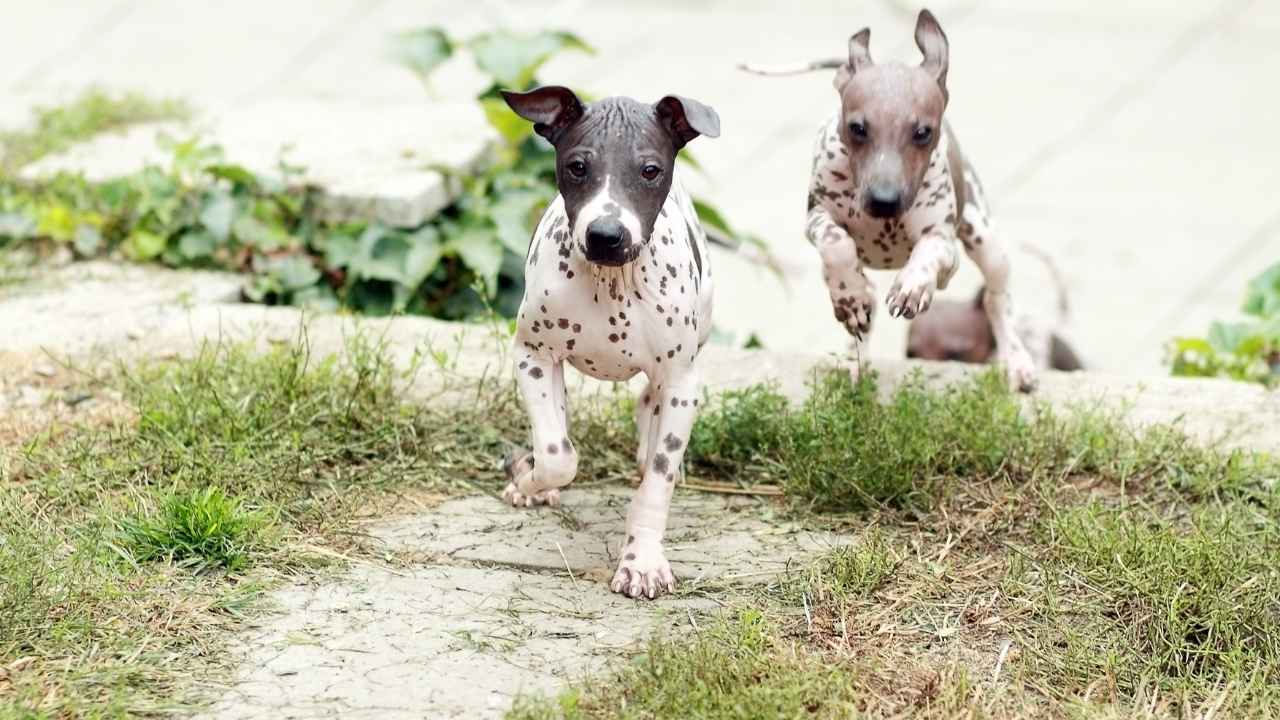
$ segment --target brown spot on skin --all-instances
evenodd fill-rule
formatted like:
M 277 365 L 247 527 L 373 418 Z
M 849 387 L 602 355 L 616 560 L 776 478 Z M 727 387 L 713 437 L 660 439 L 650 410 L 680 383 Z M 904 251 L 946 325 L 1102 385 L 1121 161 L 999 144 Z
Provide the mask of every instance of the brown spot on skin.
M 572 329 L 574 333 L 580 333 L 582 328 L 581 324 L 579 323 L 575 323 L 572 325 Z
M 563 438 L 561 446 L 565 453 L 572 453 L 572 444 L 568 438 Z
M 569 321 L 565 318 L 560 318 L 557 323 L 559 328 L 564 329 L 569 328 Z
M 543 370 L 539 367 L 531 367 L 528 372 L 529 376 L 535 379 L 541 379 L 543 375 Z
M 518 366 L 519 369 L 522 370 L 526 369 L 528 366 L 528 362 L 526 361 L 521 361 Z
M 607 338 L 611 341 L 609 342 L 617 343 L 619 340 L 619 336 L 615 333 L 611 333 Z
M 666 482 L 669 483 L 674 483 L 675 478 L 674 474 L 669 473 L 666 477 Z
M 629 545 L 634 543 L 635 539 L 634 535 L 629 535 L 627 539 L 626 544 Z
M 629 561 L 633 561 L 636 559 L 636 555 L 633 553 L 627 553 L 625 556 L 625 560 Z
M 653 469 L 659 474 L 666 474 L 669 468 L 669 458 L 663 453 L 660 452 L 655 454 L 653 461 Z
M 566 343 L 566 348 L 571 351 L 575 348 L 576 340 L 572 339 L 568 339 Z
M 673 408 L 678 406 L 678 399 L 674 398 L 672 398 L 671 403 L 671 405 Z
M 547 446 L 547 453 L 553 455 L 558 454 L 559 450 L 558 446 L 553 443 Z
M 674 435 L 669 433 L 664 440 L 666 450 L 669 452 L 674 452 L 680 449 L 683 445 L 682 440 Z

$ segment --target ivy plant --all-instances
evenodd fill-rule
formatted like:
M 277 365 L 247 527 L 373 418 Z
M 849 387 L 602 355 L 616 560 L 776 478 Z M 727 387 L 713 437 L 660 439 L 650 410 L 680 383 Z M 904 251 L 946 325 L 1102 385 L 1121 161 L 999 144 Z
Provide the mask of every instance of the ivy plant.
M 1250 281 L 1242 308 L 1247 319 L 1239 322 L 1212 322 L 1206 337 L 1178 337 L 1170 344 L 1169 355 L 1173 374 L 1177 376 L 1210 377 L 1225 377 L 1237 380 L 1260 383 L 1269 387 L 1280 385 L 1280 261 Z

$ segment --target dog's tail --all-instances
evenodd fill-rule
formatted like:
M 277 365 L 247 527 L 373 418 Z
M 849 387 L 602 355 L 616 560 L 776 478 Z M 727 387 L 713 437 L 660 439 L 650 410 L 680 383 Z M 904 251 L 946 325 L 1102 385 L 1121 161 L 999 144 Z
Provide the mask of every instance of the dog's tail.
M 1043 262 L 1049 272 L 1057 294 L 1057 308 L 1059 315 L 1058 322 L 1059 326 L 1063 326 L 1070 317 L 1070 310 L 1065 280 L 1058 265 L 1047 252 L 1033 245 L 1024 243 L 1022 248 L 1030 254 L 1035 256 Z
M 741 70 L 753 74 L 765 76 L 785 76 L 796 75 L 823 70 L 830 70 L 837 69 L 847 64 L 847 60 L 834 59 L 812 61 L 781 65 L 762 65 L 750 63 L 742 63 L 737 66 Z
M 782 266 L 777 257 L 766 249 L 743 241 L 733 237 L 717 228 L 704 226 L 704 230 L 708 243 L 725 249 L 754 264 L 769 270 L 785 283 L 788 273 Z

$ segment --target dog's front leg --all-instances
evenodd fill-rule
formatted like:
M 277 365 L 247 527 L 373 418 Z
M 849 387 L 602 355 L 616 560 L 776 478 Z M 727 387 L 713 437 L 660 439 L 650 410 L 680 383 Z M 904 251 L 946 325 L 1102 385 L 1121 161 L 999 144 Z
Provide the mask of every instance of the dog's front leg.
M 569 437 L 567 395 L 564 382 L 563 364 L 538 355 L 519 345 L 515 350 L 517 384 L 531 423 L 532 451 L 515 458 L 507 465 L 508 484 L 502 497 L 513 505 L 531 506 L 537 504 L 559 505 L 559 489 L 573 482 L 577 467 L 577 452 Z
M 851 379 L 856 385 L 861 369 L 861 347 L 871 331 L 875 305 L 874 287 L 865 274 L 858 256 L 855 241 L 828 213 L 821 205 L 815 205 L 809 212 L 806 228 L 808 239 L 817 248 L 822 259 L 824 280 L 828 288 L 835 318 L 844 326 L 851 339 L 851 358 L 850 373 Z
M 622 556 L 610 586 L 613 591 L 635 598 L 645 596 L 652 599 L 664 591 L 674 591 L 675 579 L 662 546 L 673 488 L 680 476 L 683 458 L 697 408 L 698 381 L 692 366 L 655 383 L 660 388 L 651 398 L 650 437 L 656 439 L 647 446 L 648 458 L 642 470 L 641 482 L 633 498 L 626 521 L 626 538 L 621 551 Z
M 958 244 L 953 236 L 939 229 L 923 235 L 915 244 L 908 260 L 893 282 L 886 299 L 890 316 L 912 318 L 928 309 L 936 292 L 946 287 L 958 266 Z

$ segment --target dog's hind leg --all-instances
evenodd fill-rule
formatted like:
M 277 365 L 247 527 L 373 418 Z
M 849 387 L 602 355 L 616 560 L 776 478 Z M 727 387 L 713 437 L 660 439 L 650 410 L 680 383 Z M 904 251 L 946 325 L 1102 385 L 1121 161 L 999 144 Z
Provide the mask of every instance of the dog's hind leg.
M 576 474 L 578 456 L 569 436 L 568 410 L 563 365 L 519 347 L 515 351 L 517 384 L 531 422 L 532 452 L 507 464 L 508 483 L 502 497 L 513 505 L 531 506 L 537 504 L 558 505 L 559 489 L 571 483 Z
M 1036 367 L 1016 328 L 1014 304 L 1008 289 L 1010 262 L 1007 248 L 994 232 L 983 202 L 976 198 L 965 207 L 958 234 L 967 254 L 977 265 L 985 280 L 983 304 L 996 344 L 998 361 L 1004 368 L 1010 387 L 1027 393 L 1034 389 L 1037 383 Z M 976 187 L 975 183 L 969 183 L 970 187 Z

